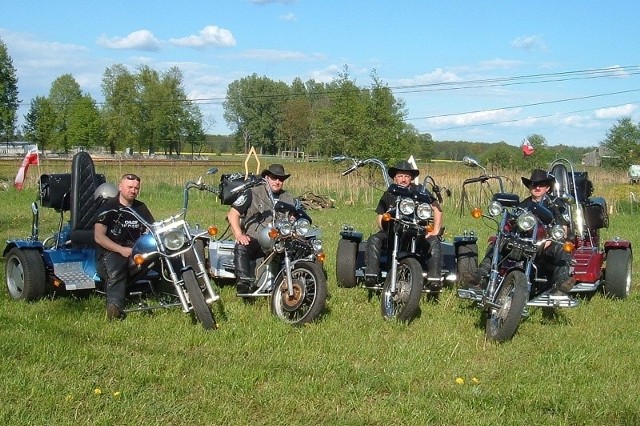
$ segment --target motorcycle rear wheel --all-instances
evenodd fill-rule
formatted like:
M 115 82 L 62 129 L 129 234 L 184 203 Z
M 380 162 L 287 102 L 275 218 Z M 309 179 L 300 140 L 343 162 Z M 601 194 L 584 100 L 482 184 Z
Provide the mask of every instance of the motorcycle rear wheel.
M 632 280 L 632 263 L 633 259 L 631 249 L 612 249 L 607 252 L 604 289 L 606 295 L 613 298 L 622 299 L 627 298 L 630 292 Z
M 423 287 L 423 270 L 418 260 L 411 258 L 406 258 L 399 261 L 397 268 L 396 279 L 396 291 L 392 294 L 391 287 L 391 274 L 388 272 L 381 295 L 381 313 L 383 317 L 388 320 L 395 319 L 404 322 L 410 321 L 417 316 Z
M 210 309 L 205 300 L 204 296 L 196 278 L 195 272 L 192 270 L 185 270 L 182 277 L 183 278 L 188 297 L 192 307 L 196 320 L 200 321 L 204 329 L 208 330 L 216 328 L 216 323 Z
M 327 293 L 327 284 L 324 272 L 320 264 L 313 262 L 297 262 L 291 272 L 291 276 L 295 293 L 289 296 L 286 278 L 283 273 L 278 274 L 271 297 L 271 309 L 273 314 L 283 321 L 295 325 L 300 325 L 311 322 L 318 318 L 325 308 Z
M 5 272 L 5 277 L 8 290 L 12 298 L 17 300 L 21 300 L 33 301 L 41 299 L 46 293 L 46 276 L 44 263 L 42 256 L 38 250 L 28 249 L 22 250 L 14 246 L 6 255 Z
M 506 275 L 503 281 L 495 300 L 501 307 L 488 309 L 485 331 L 487 338 L 494 341 L 503 342 L 512 338 L 515 334 L 520 323 L 524 309 L 528 300 L 528 290 L 527 279 L 524 273 L 518 270 L 513 270 Z
M 336 278 L 338 287 L 349 288 L 356 287 L 357 281 L 355 274 L 358 245 L 357 242 L 342 238 L 338 244 L 336 260 Z

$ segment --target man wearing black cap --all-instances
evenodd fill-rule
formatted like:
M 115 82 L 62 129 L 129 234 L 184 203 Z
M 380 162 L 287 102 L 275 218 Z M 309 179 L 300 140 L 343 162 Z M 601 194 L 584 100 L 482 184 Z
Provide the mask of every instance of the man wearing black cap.
M 365 281 L 368 286 L 374 286 L 378 284 L 380 271 L 380 253 L 382 246 L 388 235 L 387 230 L 383 228 L 382 215 L 395 205 L 396 197 L 385 190 L 376 208 L 378 232 L 368 238 L 365 253 Z M 429 246 L 430 257 L 428 261 L 429 279 L 440 279 L 441 271 L 441 247 L 439 235 L 441 229 L 442 215 L 441 207 L 434 196 L 432 202 L 434 222 L 433 230 L 427 234 L 426 238 Z M 418 186 L 411 183 L 419 174 L 419 170 L 415 169 L 408 161 L 401 161 L 394 167 L 389 168 L 388 174 L 397 185 L 418 191 Z
M 228 220 L 235 239 L 234 256 L 234 263 L 237 281 L 236 286 L 237 294 L 246 294 L 255 291 L 255 272 L 251 265 L 252 261 L 264 255 L 258 240 L 259 232 L 271 223 L 273 206 L 270 195 L 276 200 L 280 200 L 287 203 L 294 204 L 294 198 L 283 189 L 284 181 L 291 176 L 285 173 L 284 168 L 281 164 L 272 164 L 261 173 L 267 184 L 254 187 L 241 194 L 231 207 L 227 215 Z
M 566 296 L 575 284 L 575 279 L 570 276 L 570 265 L 571 259 L 570 254 L 563 250 L 562 244 L 558 242 L 547 241 L 542 252 L 536 259 L 536 263 L 551 279 L 553 296 L 562 297 Z M 547 193 L 555 181 L 555 177 L 542 169 L 534 169 L 530 178 L 521 177 L 522 183 L 529 189 L 530 195 L 519 204 L 525 207 L 533 203 L 540 203 L 553 213 L 555 222 L 565 227 L 565 233 L 568 228 L 569 220 L 566 214 L 566 208 L 561 200 L 552 200 Z M 468 280 L 469 289 L 482 290 L 487 286 L 484 278 L 490 274 L 493 246 L 491 245 L 488 249 L 485 257 L 474 274 Z

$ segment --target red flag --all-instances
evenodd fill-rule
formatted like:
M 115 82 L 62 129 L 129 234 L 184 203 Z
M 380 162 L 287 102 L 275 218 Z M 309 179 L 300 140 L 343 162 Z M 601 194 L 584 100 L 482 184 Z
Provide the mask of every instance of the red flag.
M 14 182 L 14 185 L 17 190 L 22 190 L 24 181 L 26 177 L 27 170 L 29 165 L 39 165 L 39 158 L 37 146 L 27 152 L 19 169 Z
M 534 152 L 534 148 L 533 146 L 527 138 L 525 138 L 522 143 L 522 149 L 524 156 L 531 156 Z

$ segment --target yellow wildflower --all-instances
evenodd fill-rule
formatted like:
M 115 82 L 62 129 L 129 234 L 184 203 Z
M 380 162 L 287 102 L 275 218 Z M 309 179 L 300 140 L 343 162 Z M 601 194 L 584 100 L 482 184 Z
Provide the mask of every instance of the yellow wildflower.
M 463 385 L 464 383 L 464 379 L 461 377 L 457 377 L 455 380 L 456 383 L 460 385 Z

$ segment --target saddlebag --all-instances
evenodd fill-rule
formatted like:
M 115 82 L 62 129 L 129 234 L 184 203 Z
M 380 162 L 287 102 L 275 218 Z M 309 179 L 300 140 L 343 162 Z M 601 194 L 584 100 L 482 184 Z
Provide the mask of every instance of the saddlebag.
M 595 229 L 608 228 L 608 214 L 606 200 L 600 197 L 594 197 L 588 199 L 584 205 L 585 215 L 585 219 L 587 226 L 591 229 Z
M 232 191 L 242 185 L 246 182 L 245 178 L 245 174 L 241 173 L 234 173 L 230 174 L 222 174 L 221 177 L 219 187 L 219 199 L 222 205 L 231 205 L 238 197 L 242 192 L 233 193 Z M 250 173 L 247 179 L 254 178 L 252 177 L 256 176 Z

